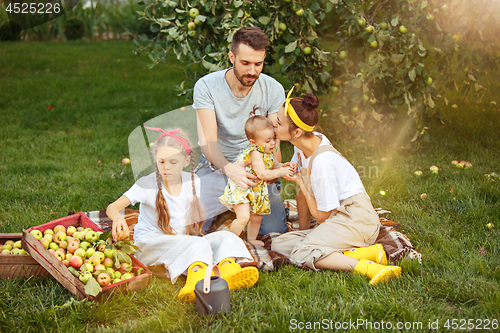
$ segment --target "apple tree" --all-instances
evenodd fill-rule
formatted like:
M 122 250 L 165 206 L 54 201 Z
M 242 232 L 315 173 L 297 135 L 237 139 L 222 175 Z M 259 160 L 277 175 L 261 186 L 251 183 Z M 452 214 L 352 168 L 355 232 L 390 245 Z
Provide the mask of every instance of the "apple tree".
M 153 66 L 160 64 L 171 51 L 186 64 L 185 80 L 177 88 L 190 99 L 192 83 L 208 72 L 226 68 L 230 65 L 227 53 L 230 49 L 232 36 L 241 26 L 257 26 L 267 33 L 271 42 L 266 59 L 265 71 L 272 76 L 283 78 L 282 83 L 299 87 L 302 92 L 315 92 L 329 103 L 322 111 L 323 115 L 337 124 L 338 131 L 348 130 L 356 135 L 365 135 L 388 125 L 395 116 L 403 115 L 411 120 L 415 130 L 412 141 L 428 140 L 429 119 L 440 117 L 438 105 L 448 104 L 447 94 L 451 89 L 479 102 L 487 89 L 481 80 L 488 71 L 498 67 L 500 2 L 496 0 L 380 0 L 371 1 L 351 0 L 263 0 L 254 1 L 232 0 L 144 0 L 145 10 L 140 13 L 143 20 L 149 20 L 154 37 L 141 36 L 135 41 L 137 54 L 147 50 Z

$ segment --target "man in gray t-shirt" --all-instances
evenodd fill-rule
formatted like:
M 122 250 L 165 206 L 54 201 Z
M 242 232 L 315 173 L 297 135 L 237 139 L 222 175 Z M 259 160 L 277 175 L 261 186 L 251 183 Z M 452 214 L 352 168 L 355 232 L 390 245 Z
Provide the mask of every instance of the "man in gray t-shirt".
M 246 172 L 243 164 L 233 164 L 241 151 L 249 146 L 243 126 L 255 107 L 261 108 L 256 112 L 268 117 L 274 123 L 279 109 L 286 99 L 283 87 L 274 79 L 261 73 L 269 40 L 261 29 L 253 27 L 245 27 L 237 31 L 233 36 L 232 46 L 229 57 L 234 67 L 206 75 L 195 84 L 193 106 L 197 112 L 198 134 L 199 144 L 203 153 L 197 173 L 201 180 L 201 193 L 200 200 L 207 219 L 202 229 L 208 231 L 215 217 L 228 209 L 219 202 L 219 196 L 223 194 L 228 177 L 241 187 L 246 188 L 255 185 L 256 176 Z M 259 233 L 263 235 L 272 232 L 286 232 L 285 210 L 276 182 L 268 185 L 271 204 L 271 215 L 264 215 Z

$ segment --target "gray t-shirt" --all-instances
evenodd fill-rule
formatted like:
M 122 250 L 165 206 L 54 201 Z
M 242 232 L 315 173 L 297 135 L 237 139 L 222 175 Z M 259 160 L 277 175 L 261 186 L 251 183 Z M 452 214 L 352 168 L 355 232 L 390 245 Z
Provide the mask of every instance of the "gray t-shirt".
M 193 104 L 193 109 L 207 109 L 214 110 L 216 114 L 218 137 L 218 142 L 221 150 L 226 159 L 230 162 L 234 162 L 241 151 L 250 146 L 244 130 L 244 125 L 246 121 L 255 107 L 261 108 L 255 113 L 266 116 L 277 112 L 285 100 L 285 94 L 284 89 L 281 84 L 271 77 L 261 73 L 247 96 L 243 98 L 238 98 L 233 95 L 225 78 L 226 69 L 208 74 L 197 81 L 194 87 Z

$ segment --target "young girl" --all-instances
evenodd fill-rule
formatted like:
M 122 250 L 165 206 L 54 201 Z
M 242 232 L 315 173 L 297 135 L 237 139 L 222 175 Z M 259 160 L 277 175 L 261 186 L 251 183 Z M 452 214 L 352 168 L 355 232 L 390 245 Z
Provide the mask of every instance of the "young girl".
M 292 167 L 288 165 L 276 166 L 274 154 L 277 152 L 275 136 L 273 125 L 266 117 L 259 115 L 255 115 L 255 109 L 253 115 L 245 122 L 245 132 L 249 141 L 251 146 L 243 151 L 238 157 L 236 163 L 249 161 L 252 163 L 246 167 L 246 171 L 256 175 L 261 180 L 254 186 L 247 189 L 242 189 L 230 179 L 229 179 L 223 195 L 219 199 L 221 203 L 236 213 L 236 219 L 231 223 L 230 231 L 237 235 L 239 235 L 250 220 L 247 231 L 247 241 L 255 245 L 264 246 L 264 243 L 256 239 L 259 231 L 262 218 L 264 214 L 270 214 L 270 204 L 267 185 L 266 181 L 275 179 L 285 175 L 293 176 L 293 171 Z
M 196 282 L 203 279 L 207 265 L 218 263 L 221 275 L 228 283 L 231 290 L 246 286 L 251 287 L 258 279 L 259 273 L 255 267 L 242 268 L 234 261 L 243 262 L 253 261 L 252 257 L 241 239 L 229 232 L 216 232 L 202 237 L 190 236 L 188 232 L 199 233 L 200 225 L 203 221 L 203 213 L 199 201 L 200 179 L 194 176 L 194 158 L 186 134 L 180 129 L 166 132 L 158 128 L 144 127 L 161 133 L 154 146 L 154 153 L 156 172 L 141 178 L 120 198 L 108 206 L 107 215 L 113 220 L 112 231 L 114 239 L 129 234 L 128 226 L 120 211 L 131 204 L 140 203 L 138 222 L 134 230 L 134 241 L 141 251 L 135 254 L 141 262 L 148 266 L 163 266 L 168 270 L 166 274 L 174 284 L 180 274 L 187 274 L 186 284 L 177 296 L 188 301 L 195 301 L 194 289 Z M 191 163 L 191 173 L 181 171 Z
M 297 162 L 302 170 L 291 177 L 285 175 L 285 179 L 298 184 L 297 205 L 301 230 L 284 234 L 273 240 L 272 250 L 290 255 L 292 262 L 303 264 L 315 270 L 323 269 L 355 271 L 368 276 L 372 285 L 400 274 L 402 268 L 395 266 L 387 266 L 387 258 L 381 244 L 374 244 L 379 232 L 380 222 L 356 170 L 331 144 L 327 137 L 322 134 L 313 131 L 318 122 L 318 115 L 316 111 L 318 100 L 313 94 L 307 94 L 302 98 L 289 98 L 293 88 L 288 95 L 284 105 L 280 108 L 275 126 L 277 139 L 291 142 L 295 147 L 293 162 Z M 313 229 L 308 229 L 311 214 L 321 224 Z

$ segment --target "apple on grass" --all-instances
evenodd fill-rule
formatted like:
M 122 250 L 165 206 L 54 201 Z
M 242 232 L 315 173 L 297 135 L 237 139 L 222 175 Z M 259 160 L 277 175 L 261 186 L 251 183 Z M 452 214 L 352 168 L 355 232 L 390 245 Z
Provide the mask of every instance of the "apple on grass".
M 439 172 L 439 168 L 436 166 L 434 165 L 430 167 L 431 174 L 432 173 L 437 174 Z
M 420 170 L 418 170 L 413 173 L 417 176 L 422 176 L 423 172 Z
M 37 230 L 31 230 L 30 233 L 35 239 L 40 240 L 43 238 L 43 235 L 41 231 Z
M 486 227 L 489 229 L 493 229 L 494 228 L 494 224 L 490 222 L 491 223 L 486 224 Z

